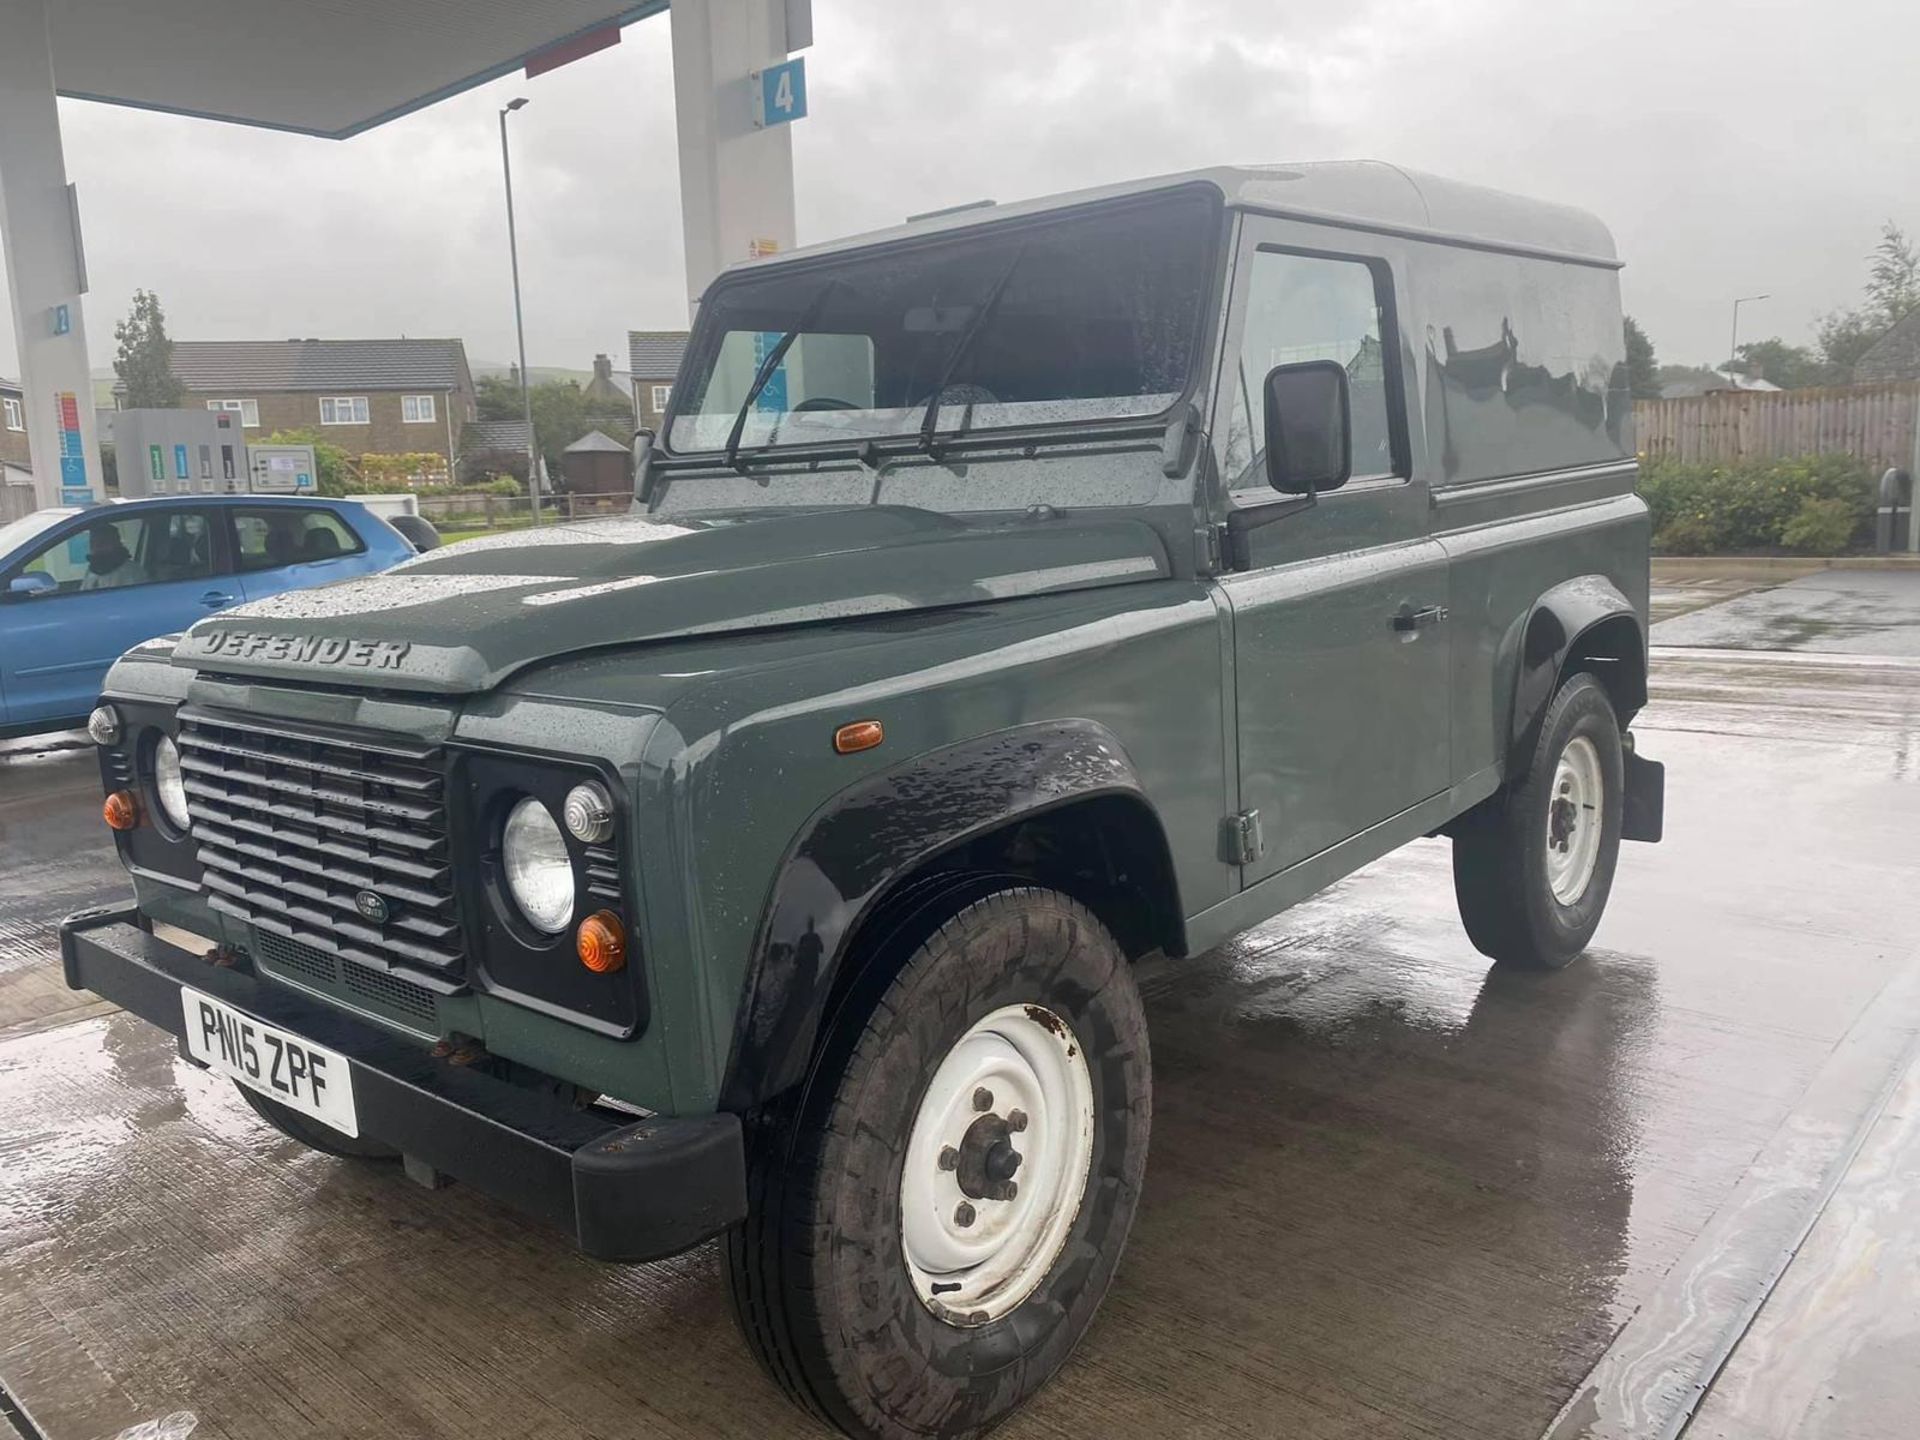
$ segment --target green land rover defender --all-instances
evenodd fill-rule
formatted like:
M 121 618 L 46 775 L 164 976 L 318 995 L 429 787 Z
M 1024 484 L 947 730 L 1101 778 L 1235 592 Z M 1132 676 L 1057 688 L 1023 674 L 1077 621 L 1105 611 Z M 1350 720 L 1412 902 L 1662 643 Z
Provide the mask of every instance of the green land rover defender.
M 465 1181 L 569 1231 L 593 1257 L 646 1262 L 718 1236 L 739 1328 L 775 1382 L 853 1436 L 973 1436 L 1005 1416 L 1063 1363 L 1114 1279 L 1147 1165 L 1152 1086 L 1135 959 L 1197 955 L 1418 836 L 1450 836 L 1459 906 L 1471 941 L 1500 965 L 1553 968 L 1575 959 L 1600 923 L 1621 841 L 1659 838 L 1663 779 L 1626 731 L 1647 697 L 1648 512 L 1638 497 L 1615 252 L 1587 214 L 1366 163 L 1210 171 L 1014 206 L 975 209 L 735 268 L 706 291 L 663 432 L 640 448 L 630 515 L 453 544 L 383 574 L 229 611 L 121 659 L 90 725 L 136 905 L 73 916 L 62 930 L 66 977 L 167 1029 L 277 1128 L 316 1149 Z

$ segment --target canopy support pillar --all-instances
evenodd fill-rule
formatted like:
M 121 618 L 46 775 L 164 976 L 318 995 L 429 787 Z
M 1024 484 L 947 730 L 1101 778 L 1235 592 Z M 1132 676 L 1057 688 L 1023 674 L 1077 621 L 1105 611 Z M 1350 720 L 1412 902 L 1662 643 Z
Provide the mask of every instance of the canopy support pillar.
M 788 58 L 785 0 L 675 0 L 670 10 L 679 163 L 690 309 L 714 277 L 727 266 L 762 254 L 792 249 L 795 243 L 794 189 L 790 124 L 757 128 L 753 122 L 751 73 Z
M 49 12 L 52 0 L 0 0 L 0 159 L 0 243 L 3 247 L 26 407 L 38 505 L 54 506 L 88 491 L 88 500 L 104 500 L 81 291 L 84 281 L 76 214 L 69 198 L 53 73 Z

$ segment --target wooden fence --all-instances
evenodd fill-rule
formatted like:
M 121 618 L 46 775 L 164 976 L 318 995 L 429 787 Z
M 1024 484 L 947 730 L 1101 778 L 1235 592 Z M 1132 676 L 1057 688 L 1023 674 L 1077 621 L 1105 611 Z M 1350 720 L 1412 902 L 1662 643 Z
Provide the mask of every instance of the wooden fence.
M 38 507 L 37 492 L 31 483 L 15 483 L 9 478 L 0 479 L 0 524 L 7 523 L 31 513 Z
M 1637 448 L 1648 461 L 1723 462 L 1834 453 L 1852 455 L 1878 468 L 1916 464 L 1916 429 L 1920 424 L 1920 383 L 1911 383 L 1766 392 L 1721 392 L 1699 397 L 1636 402 Z

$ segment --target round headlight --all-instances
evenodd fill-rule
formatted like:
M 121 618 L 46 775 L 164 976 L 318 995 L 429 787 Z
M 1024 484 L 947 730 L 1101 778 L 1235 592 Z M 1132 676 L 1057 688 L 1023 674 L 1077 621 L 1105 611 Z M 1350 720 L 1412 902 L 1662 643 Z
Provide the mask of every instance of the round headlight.
M 153 776 L 156 795 L 161 811 L 174 827 L 182 831 L 188 830 L 191 822 L 179 751 L 171 737 L 161 736 L 156 743 L 153 759 Z
M 568 794 L 563 805 L 563 820 L 568 832 L 584 844 L 599 844 L 611 836 L 614 826 L 612 803 L 605 788 L 597 782 L 588 781 L 576 786 Z
M 562 832 L 548 808 L 534 797 L 524 797 L 510 811 L 503 834 L 502 864 L 508 891 L 525 918 L 537 928 L 552 935 L 565 931 L 574 911 L 575 873 Z
M 106 746 L 116 744 L 121 737 L 121 724 L 117 713 L 111 706 L 102 705 L 95 708 L 89 716 L 86 727 L 90 737 L 97 745 Z

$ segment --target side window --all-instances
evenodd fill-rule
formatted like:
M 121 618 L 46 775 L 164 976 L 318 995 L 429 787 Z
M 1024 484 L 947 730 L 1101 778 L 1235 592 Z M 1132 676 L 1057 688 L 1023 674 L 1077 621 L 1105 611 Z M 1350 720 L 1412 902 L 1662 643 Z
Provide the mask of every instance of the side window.
M 151 578 L 159 582 L 181 581 L 205 578 L 213 574 L 212 532 L 207 514 L 199 511 L 173 511 L 153 518 L 148 527 L 148 551 L 146 567 Z
M 232 512 L 239 570 L 249 572 L 329 559 L 342 555 L 359 553 L 366 548 L 355 532 L 331 512 L 316 509 L 275 507 L 258 509 L 237 509 Z
M 20 573 L 45 575 L 58 593 L 77 593 L 200 578 L 212 574 L 211 532 L 205 513 L 190 511 L 168 511 L 144 516 L 93 522 L 50 543 L 26 562 Z
M 1237 372 L 1226 377 L 1232 388 L 1231 416 L 1223 455 L 1223 474 L 1232 490 L 1265 488 L 1264 380 L 1273 367 L 1308 360 L 1334 360 L 1348 370 L 1351 410 L 1352 473 L 1355 480 L 1401 473 L 1394 452 L 1390 410 L 1388 357 L 1383 338 L 1389 283 L 1383 266 L 1377 271 L 1366 262 L 1261 249 L 1254 254 L 1245 301 L 1245 321 Z

